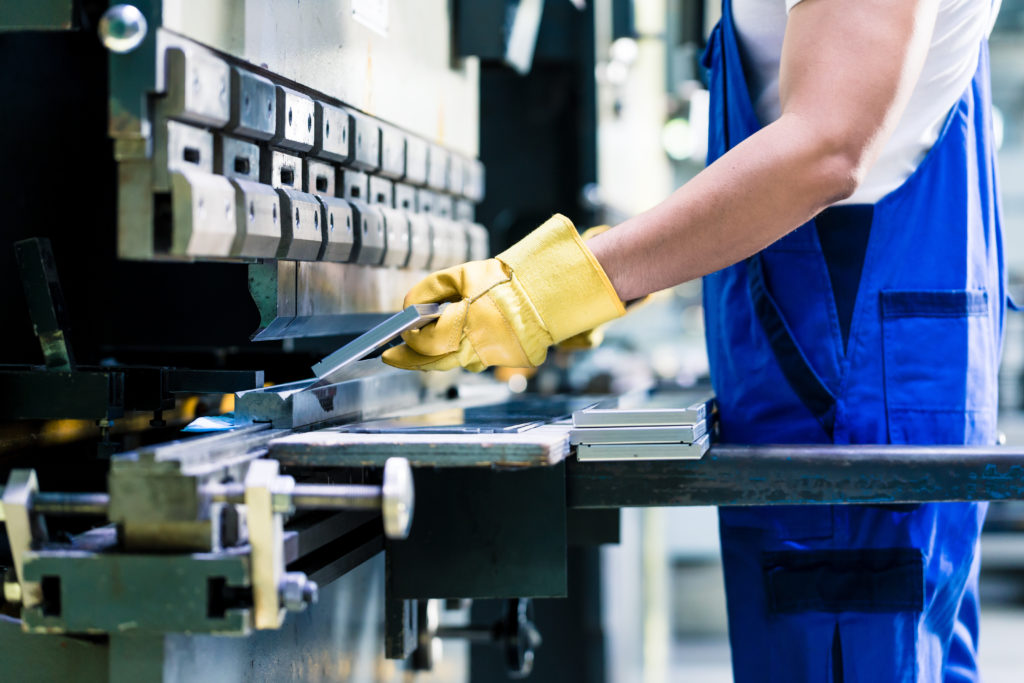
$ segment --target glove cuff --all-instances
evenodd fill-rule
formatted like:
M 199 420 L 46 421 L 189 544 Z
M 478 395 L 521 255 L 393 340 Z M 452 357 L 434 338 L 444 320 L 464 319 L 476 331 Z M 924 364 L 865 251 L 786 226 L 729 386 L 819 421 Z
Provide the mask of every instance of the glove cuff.
M 522 240 L 496 257 L 512 271 L 529 298 L 555 344 L 625 314 L 625 308 L 606 274 L 569 219 L 557 213 Z

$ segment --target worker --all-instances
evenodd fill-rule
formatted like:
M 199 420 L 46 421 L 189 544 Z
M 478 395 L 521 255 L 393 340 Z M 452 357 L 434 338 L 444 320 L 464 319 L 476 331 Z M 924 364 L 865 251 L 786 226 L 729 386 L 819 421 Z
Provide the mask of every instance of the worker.
M 453 301 L 435 324 L 405 335 L 406 344 L 387 351 L 385 361 L 406 369 L 538 365 L 551 345 L 624 314 L 624 302 L 702 275 L 711 377 L 719 405 L 722 440 L 735 443 L 994 444 L 996 437 L 997 369 L 1007 302 L 990 106 L 987 36 L 996 12 L 988 0 L 726 0 L 705 54 L 711 88 L 709 166 L 661 203 L 584 243 L 568 219 L 557 215 L 495 259 L 469 263 L 432 274 L 409 291 L 406 303 Z M 720 526 L 734 671 L 736 681 L 976 681 L 977 676 L 979 539 L 985 504 L 946 503 L 906 506 L 862 505 L 720 509 Z

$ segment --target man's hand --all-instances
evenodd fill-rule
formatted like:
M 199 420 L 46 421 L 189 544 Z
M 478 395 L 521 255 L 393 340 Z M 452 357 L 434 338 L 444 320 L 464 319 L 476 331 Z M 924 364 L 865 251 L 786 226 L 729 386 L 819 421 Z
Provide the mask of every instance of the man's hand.
M 422 328 L 402 334 L 405 344 L 385 351 L 384 362 L 404 369 L 445 370 L 460 366 L 476 372 L 492 365 L 511 367 L 535 367 L 544 361 L 549 346 L 622 315 L 625 308 L 602 269 L 567 217 L 556 215 L 521 241 L 493 259 L 471 262 L 431 274 L 408 292 L 404 304 L 451 302 L 438 320 Z

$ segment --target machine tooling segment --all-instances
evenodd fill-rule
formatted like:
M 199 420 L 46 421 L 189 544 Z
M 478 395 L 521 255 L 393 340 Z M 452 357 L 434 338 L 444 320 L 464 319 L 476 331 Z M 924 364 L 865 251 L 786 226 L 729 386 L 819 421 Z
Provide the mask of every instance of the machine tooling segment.
M 440 314 L 440 306 L 436 304 L 416 304 L 406 308 L 332 353 L 311 368 L 319 380 L 308 386 L 309 390 L 320 388 L 337 381 L 343 369 L 394 339 L 405 331 L 419 328 L 438 318 Z

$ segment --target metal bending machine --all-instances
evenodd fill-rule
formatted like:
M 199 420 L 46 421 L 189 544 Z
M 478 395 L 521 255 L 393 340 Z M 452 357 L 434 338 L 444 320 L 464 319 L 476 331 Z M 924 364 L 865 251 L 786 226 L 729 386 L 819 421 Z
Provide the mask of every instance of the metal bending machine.
M 530 673 L 543 637 L 549 658 L 574 663 L 574 642 L 538 628 L 530 599 L 565 597 L 581 584 L 573 550 L 618 540 L 618 509 L 626 506 L 877 503 L 1024 498 L 1024 451 L 1007 448 L 713 446 L 658 454 L 629 444 L 623 457 L 584 457 L 592 445 L 573 442 L 571 415 L 594 405 L 615 409 L 619 397 L 513 396 L 498 382 L 461 377 L 423 378 L 362 358 L 403 329 L 430 320 L 431 311 L 401 310 L 402 296 L 424 273 L 490 254 L 488 229 L 474 219 L 486 184 L 478 152 L 480 64 L 454 54 L 451 4 L 441 0 L 323 3 L 141 1 L 108 7 L 106 2 L 49 0 L 0 9 L 0 75 L 10 99 L 3 111 L 0 187 L 5 214 L 0 250 L 5 330 L 0 346 L 0 516 L 3 520 L 0 661 L 11 680 L 402 680 L 465 680 L 466 649 L 441 657 L 438 642 L 486 643 L 498 669 L 518 678 Z M 474 621 L 467 600 L 502 600 L 496 619 Z M 205 414 L 212 432 L 182 436 L 179 428 Z

